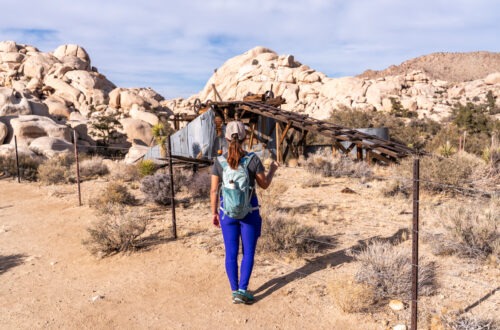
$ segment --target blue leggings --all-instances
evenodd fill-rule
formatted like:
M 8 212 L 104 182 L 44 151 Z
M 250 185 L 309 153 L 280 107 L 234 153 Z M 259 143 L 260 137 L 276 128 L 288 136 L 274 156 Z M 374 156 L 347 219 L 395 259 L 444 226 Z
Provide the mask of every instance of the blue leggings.
M 254 257 L 258 238 L 261 233 L 262 220 L 260 216 L 259 210 L 254 210 L 243 219 L 235 219 L 231 218 L 220 211 L 220 223 L 222 230 L 226 254 L 225 261 L 226 272 L 229 279 L 232 292 L 239 289 L 247 290 L 254 263 Z M 238 255 L 239 249 L 240 237 L 241 235 L 243 257 L 241 263 L 241 273 L 238 284 Z M 251 202 L 252 206 L 258 206 L 257 196 L 253 196 Z

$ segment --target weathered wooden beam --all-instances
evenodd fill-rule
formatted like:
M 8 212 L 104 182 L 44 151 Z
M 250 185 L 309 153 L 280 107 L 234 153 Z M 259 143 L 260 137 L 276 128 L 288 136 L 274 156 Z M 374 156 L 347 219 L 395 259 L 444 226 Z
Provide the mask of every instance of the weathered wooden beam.
M 282 147 L 280 142 L 281 128 L 281 124 L 278 122 L 277 121 L 275 126 L 276 142 L 276 153 L 277 161 L 280 165 L 282 162 L 282 158 L 281 149 Z
M 283 160 L 286 160 L 286 157 L 288 153 L 289 149 L 293 142 L 295 136 L 295 132 L 294 131 L 290 137 L 286 139 L 287 143 L 287 144 L 283 153 Z
M 288 123 L 282 134 L 280 138 L 279 143 L 282 144 L 292 124 L 292 122 L 288 122 Z
M 251 129 L 249 145 L 249 150 L 251 150 L 253 146 L 254 135 L 255 131 L 255 123 L 251 123 L 250 125 Z

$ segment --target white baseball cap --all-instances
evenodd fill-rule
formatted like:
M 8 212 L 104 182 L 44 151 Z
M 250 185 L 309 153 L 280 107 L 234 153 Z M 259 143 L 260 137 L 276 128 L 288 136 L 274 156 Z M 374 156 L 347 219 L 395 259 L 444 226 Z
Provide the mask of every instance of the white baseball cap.
M 225 138 L 228 140 L 232 140 L 232 136 L 233 134 L 237 134 L 239 140 L 241 141 L 245 139 L 246 133 L 245 125 L 240 121 L 232 121 L 227 124 L 225 131 Z

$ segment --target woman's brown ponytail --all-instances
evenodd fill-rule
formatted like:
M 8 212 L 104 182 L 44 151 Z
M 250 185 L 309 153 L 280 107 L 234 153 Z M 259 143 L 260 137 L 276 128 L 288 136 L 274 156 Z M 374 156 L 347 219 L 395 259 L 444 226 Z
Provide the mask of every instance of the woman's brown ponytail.
M 237 169 L 240 160 L 245 154 L 240 141 L 238 139 L 238 134 L 233 134 L 229 145 L 227 161 L 229 165 L 232 169 Z

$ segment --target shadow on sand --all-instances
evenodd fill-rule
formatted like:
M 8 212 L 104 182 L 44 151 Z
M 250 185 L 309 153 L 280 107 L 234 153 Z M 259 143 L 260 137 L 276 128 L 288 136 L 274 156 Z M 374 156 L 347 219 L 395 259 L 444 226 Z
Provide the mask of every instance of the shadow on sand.
M 10 255 L 6 256 L 0 255 L 0 275 L 1 275 L 6 272 L 10 269 L 19 265 L 23 264 L 27 256 L 23 254 L 16 254 L 14 255 Z

